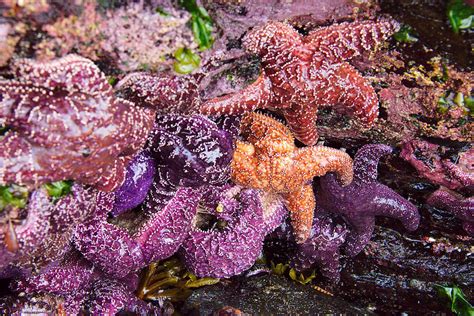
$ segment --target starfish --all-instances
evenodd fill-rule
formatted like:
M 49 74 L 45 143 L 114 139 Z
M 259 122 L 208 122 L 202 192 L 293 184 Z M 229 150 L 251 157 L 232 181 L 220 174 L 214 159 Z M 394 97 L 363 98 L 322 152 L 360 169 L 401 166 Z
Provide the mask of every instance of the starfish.
M 314 217 L 310 236 L 303 244 L 295 245 L 292 230 L 289 225 L 282 225 L 272 236 L 286 243 L 285 248 L 291 249 L 289 257 L 291 265 L 298 271 L 304 272 L 318 266 L 322 275 L 334 283 L 338 282 L 340 275 L 340 248 L 345 241 L 349 230 L 343 225 L 336 224 L 331 217 L 324 214 L 319 214 Z M 323 213 L 322 209 L 317 213 Z
M 469 235 L 474 237 L 474 197 L 465 197 L 455 192 L 442 187 L 436 191 L 429 196 L 427 203 L 432 206 L 439 208 L 446 209 L 452 213 L 457 218 L 463 221 L 463 228 Z
M 314 145 L 319 137 L 315 126 L 318 107 L 336 105 L 346 112 L 353 114 L 365 124 L 370 125 L 378 115 L 378 99 L 373 87 L 346 61 L 366 51 L 372 50 L 398 29 L 398 23 L 392 20 L 382 19 L 378 21 L 361 21 L 337 24 L 316 30 L 303 37 L 288 24 L 272 21 L 249 32 L 243 39 L 243 44 L 247 51 L 260 57 L 262 65 L 262 72 L 256 81 L 238 93 L 209 100 L 200 107 L 201 113 L 209 115 L 226 114 L 239 114 L 257 109 L 268 109 L 276 111 L 283 115 L 297 139 L 307 145 Z
M 112 191 L 123 183 L 126 164 L 143 145 L 149 132 L 152 128 L 155 114 L 153 110 L 136 106 L 131 102 L 115 97 L 106 77 L 92 61 L 76 55 L 69 55 L 60 59 L 45 63 L 36 62 L 32 60 L 19 60 L 14 65 L 16 80 L 0 80 L 0 124 L 10 127 L 4 136 L 0 136 L 0 185 L 13 183 L 35 186 L 44 183 L 68 179 L 84 184 L 94 185 L 104 191 Z
M 160 199 L 162 204 L 173 195 L 177 187 L 190 187 L 197 188 L 204 185 L 223 185 L 230 179 L 230 165 L 234 148 L 233 138 L 231 134 L 207 118 L 201 115 L 184 116 L 175 114 L 166 115 L 158 115 L 156 119 L 155 128 L 150 136 L 148 149 L 155 160 L 157 169 L 152 192 L 149 196 L 156 204 Z M 234 126 L 227 122 L 229 126 Z
M 386 186 L 377 182 L 377 165 L 381 156 L 391 153 L 392 149 L 388 146 L 379 144 L 364 145 L 357 153 L 354 159 L 354 181 L 346 187 L 339 186 L 333 175 L 329 174 L 320 179 L 320 186 L 317 191 L 317 199 L 320 203 L 321 208 L 328 212 L 341 215 L 350 226 L 351 230 L 347 237 L 345 250 L 348 255 L 353 256 L 357 255 L 370 240 L 375 224 L 375 216 L 379 215 L 399 219 L 407 230 L 413 231 L 419 226 L 420 217 L 417 208 L 411 203 L 394 191 Z
M 183 188 L 176 189 L 174 194 L 164 207 L 153 203 L 151 198 L 145 208 L 147 216 L 133 232 L 107 221 L 107 215 L 113 208 L 115 197 L 113 193 L 103 193 L 99 195 L 96 203 L 100 209 L 95 216 L 77 226 L 73 240 L 75 246 L 88 260 L 108 274 L 121 278 L 142 268 L 152 262 L 166 258 L 175 253 L 187 235 L 191 226 L 191 222 L 197 210 L 197 206 L 202 194 L 190 188 Z
M 336 172 L 342 184 L 346 185 L 352 181 L 352 160 L 349 155 L 341 151 L 323 146 L 316 146 L 297 149 L 294 143 L 294 139 L 289 129 L 281 123 L 267 116 L 257 113 L 246 113 L 241 121 L 241 134 L 244 141 L 236 140 L 236 147 L 231 166 L 231 178 L 236 184 L 246 187 L 260 189 L 264 191 L 281 195 L 285 202 L 290 214 L 298 244 L 303 242 L 309 237 L 315 205 L 314 193 L 310 182 L 316 176 L 321 176 L 329 172 Z
M 94 212 L 95 208 L 92 202 L 93 191 L 84 189 L 80 184 L 74 184 L 71 189 L 72 193 L 53 201 L 44 188 L 39 188 L 32 193 L 25 209 L 26 217 L 17 224 L 12 221 L 2 227 L 2 232 L 4 243 L 0 248 L 0 271 L 14 267 L 25 269 L 35 268 L 53 261 L 60 257 L 69 249 L 68 245 L 71 236 L 76 226 Z
M 145 199 L 153 183 L 156 170 L 154 159 L 153 159 L 148 151 L 142 151 L 132 160 L 128 166 L 124 183 L 116 190 L 114 191 L 115 199 L 114 207 L 111 213 L 113 216 L 117 216 L 124 212 L 140 205 Z
M 114 315 L 121 311 L 135 312 L 140 315 L 160 315 L 159 309 L 147 304 L 133 294 L 138 284 L 138 274 L 131 273 L 120 279 L 115 279 L 105 274 L 74 251 L 70 251 L 62 260 L 44 268 L 37 274 L 19 279 L 14 281 L 12 288 L 23 297 L 30 298 L 29 300 L 20 299 L 13 308 L 20 309 L 28 302 L 38 303 L 38 297 L 44 301 L 48 297 L 49 308 L 54 312 L 62 311 L 68 315 L 78 315 L 82 312 L 98 315 Z
M 189 235 L 184 241 L 181 247 L 180 252 L 186 266 L 192 273 L 200 277 L 226 278 L 239 274 L 251 267 L 262 251 L 265 234 L 265 226 L 262 207 L 257 190 L 243 189 L 237 186 L 225 187 L 205 187 L 200 205 L 207 209 L 201 210 L 195 218 Z M 206 220 L 200 219 L 206 214 L 215 216 L 219 222 L 207 230 L 199 226 Z
M 200 102 L 199 91 L 198 87 L 199 81 L 194 75 L 180 76 L 172 76 L 154 75 L 141 72 L 129 74 L 117 83 L 116 89 L 120 92 L 123 93 L 127 100 L 130 100 L 137 104 L 143 104 L 154 109 L 159 113 L 189 114 L 197 111 L 197 106 Z

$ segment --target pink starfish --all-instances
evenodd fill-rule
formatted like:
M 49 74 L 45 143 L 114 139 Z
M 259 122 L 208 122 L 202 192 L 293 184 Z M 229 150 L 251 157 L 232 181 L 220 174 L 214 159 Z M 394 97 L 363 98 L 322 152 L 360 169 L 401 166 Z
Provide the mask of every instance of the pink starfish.
M 259 55 L 262 63 L 262 73 L 255 82 L 236 94 L 215 98 L 204 103 L 201 107 L 201 113 L 210 115 L 225 114 L 239 114 L 257 109 L 270 109 L 278 112 L 285 117 L 292 131 L 299 140 L 308 145 L 314 145 L 318 138 L 316 126 L 317 111 L 320 106 L 341 105 L 341 109 L 355 116 L 369 126 L 378 115 L 378 98 L 372 86 L 346 61 L 359 55 L 365 51 L 372 50 L 396 31 L 399 25 L 394 20 L 382 19 L 378 21 L 360 21 L 338 24 L 318 29 L 305 36 L 301 36 L 290 25 L 279 22 L 270 22 L 253 30 L 244 37 L 243 42 L 245 48 L 250 53 Z

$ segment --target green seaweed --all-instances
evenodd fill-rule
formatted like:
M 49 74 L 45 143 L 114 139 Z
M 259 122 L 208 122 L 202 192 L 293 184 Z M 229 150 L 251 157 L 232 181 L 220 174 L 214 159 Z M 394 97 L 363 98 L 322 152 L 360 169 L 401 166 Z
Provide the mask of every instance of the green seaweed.
M 200 57 L 189 49 L 184 47 L 182 47 L 175 50 L 174 57 L 176 60 L 173 65 L 175 71 L 180 74 L 188 74 L 200 66 Z
M 407 25 L 403 25 L 398 32 L 397 32 L 393 35 L 394 39 L 398 42 L 407 43 L 413 43 L 418 41 L 418 38 L 413 35 L 413 31 L 411 27 Z
M 28 199 L 28 190 L 24 187 L 16 185 L 12 185 L 8 186 L 0 186 L 0 211 L 2 211 L 8 206 L 16 208 L 23 208 L 26 206 Z
M 194 36 L 195 40 L 198 44 L 201 51 L 208 49 L 213 45 L 214 39 L 212 36 L 213 24 L 212 20 L 206 10 L 202 7 L 197 5 L 196 0 L 179 0 L 178 2 L 180 6 L 187 10 L 191 15 L 191 26 Z
M 185 269 L 182 263 L 177 258 L 173 258 L 165 261 L 150 264 L 145 270 L 141 278 L 137 293 L 138 297 L 145 300 L 153 301 L 165 299 L 168 299 L 174 302 L 183 301 L 192 294 L 192 289 L 214 284 L 220 282 L 220 279 L 207 277 L 199 278 Z
M 70 194 L 73 183 L 73 181 L 56 181 L 58 182 L 54 182 L 47 184 L 44 185 L 44 186 L 49 196 L 52 197 L 53 201 L 55 201 L 66 195 Z
M 463 0 L 452 0 L 448 6 L 447 14 L 452 28 L 455 33 L 459 33 L 459 31 L 465 29 L 469 29 L 473 27 L 474 11 L 474 7 L 465 3 Z
M 452 286 L 445 286 L 436 284 L 434 287 L 438 291 L 438 295 L 443 298 L 449 301 L 449 306 L 452 312 L 460 316 L 474 316 L 474 309 L 473 307 L 466 298 L 462 290 L 458 287 L 454 285 Z

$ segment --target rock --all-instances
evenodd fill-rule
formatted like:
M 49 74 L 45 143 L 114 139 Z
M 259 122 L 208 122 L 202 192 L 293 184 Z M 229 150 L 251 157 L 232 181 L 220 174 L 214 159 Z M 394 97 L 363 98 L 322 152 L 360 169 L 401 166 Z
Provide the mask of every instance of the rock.
M 291 281 L 283 277 L 272 275 L 265 275 L 239 279 L 232 279 L 228 282 L 224 281 L 214 285 L 198 289 L 186 300 L 180 312 L 184 315 L 209 315 L 225 306 L 232 306 L 238 309 L 243 313 L 248 313 L 254 315 L 312 315 L 324 313 L 345 314 L 371 314 L 366 310 L 360 309 L 340 299 L 322 294 L 318 292 L 310 286 L 304 286 Z
M 457 238 L 453 236 L 447 237 L 436 232 L 412 236 L 402 235 L 394 230 L 382 227 L 376 227 L 372 240 L 361 254 L 346 264 L 342 271 L 341 281 L 333 291 L 348 301 L 354 301 L 365 306 L 371 306 L 378 313 L 402 313 L 422 315 L 436 312 L 449 313 L 448 302 L 440 298 L 434 288 L 435 284 L 447 285 L 452 284 L 458 285 L 464 292 L 468 300 L 472 300 L 474 285 L 474 263 L 471 257 L 472 251 L 473 238 L 460 236 Z

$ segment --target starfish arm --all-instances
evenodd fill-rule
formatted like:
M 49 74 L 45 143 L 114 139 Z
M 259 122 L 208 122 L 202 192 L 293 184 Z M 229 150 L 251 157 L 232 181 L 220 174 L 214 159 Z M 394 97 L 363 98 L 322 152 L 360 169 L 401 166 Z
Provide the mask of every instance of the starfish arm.
M 107 222 L 104 218 L 94 218 L 87 222 L 78 225 L 73 238 L 74 243 L 77 249 L 89 260 L 105 272 L 118 277 L 123 277 L 132 271 L 142 267 L 143 257 L 139 244 L 123 229 Z
M 83 290 L 83 288 L 88 286 L 95 276 L 94 269 L 90 263 L 84 260 L 80 260 L 79 262 L 68 263 L 64 263 L 58 266 L 47 267 L 41 270 L 39 274 L 30 276 L 19 280 L 13 284 L 14 291 L 21 291 L 27 294 L 32 293 L 44 292 L 59 295 L 69 295 L 75 292 L 79 292 Z
M 341 62 L 358 56 L 365 51 L 372 51 L 381 43 L 386 40 L 395 32 L 399 29 L 399 25 L 396 21 L 389 19 L 381 19 L 378 21 L 359 21 L 350 23 L 346 22 L 321 28 L 309 33 L 304 39 L 305 43 L 322 54 L 327 59 L 333 60 L 335 62 Z
M 354 181 L 361 183 L 371 183 L 377 180 L 378 173 L 377 168 L 379 161 L 382 156 L 390 154 L 392 152 L 392 148 L 389 146 L 381 144 L 370 144 L 372 145 L 367 145 L 358 150 L 354 158 Z
M 255 145 L 255 147 L 263 146 L 265 147 L 274 145 L 276 142 L 280 142 L 284 145 L 294 147 L 294 138 L 290 130 L 287 126 L 268 115 L 256 112 L 249 112 L 242 116 L 240 124 L 240 134 L 246 141 Z
M 345 251 L 348 256 L 353 257 L 360 253 L 360 252 L 367 244 L 370 240 L 375 226 L 375 218 L 373 217 L 364 216 L 359 218 L 356 220 L 352 220 L 350 221 L 352 228 L 348 234 L 346 240 Z
M 325 64 L 313 73 L 313 77 L 318 78 L 314 87 L 314 95 L 316 96 L 317 104 L 335 106 L 337 110 L 355 117 L 363 123 L 367 125 L 371 125 L 378 115 L 378 97 L 370 83 L 364 78 L 360 74 L 354 67 L 347 63 L 342 63 L 338 64 Z
M 199 191 L 184 187 L 177 190 L 175 195 L 161 211 L 149 211 L 152 215 L 151 219 L 134 235 L 134 238 L 140 246 L 143 255 L 144 265 L 151 263 L 152 261 L 161 260 L 167 258 L 176 252 L 190 231 L 192 220 L 196 214 L 199 201 L 202 195 Z
M 318 133 L 316 124 L 318 107 L 315 105 L 308 105 L 300 103 L 295 103 L 288 109 L 282 109 L 281 112 L 285 118 L 290 129 L 297 139 L 306 145 L 311 146 L 317 143 L 318 137 Z
M 349 184 L 352 180 L 353 176 L 352 159 L 348 154 L 342 151 L 324 146 L 315 146 L 313 147 L 307 147 L 299 149 L 294 156 L 294 163 L 293 165 L 295 169 L 293 174 L 298 175 L 298 181 L 308 181 L 317 176 L 322 176 L 329 172 L 333 172 L 337 174 L 338 178 L 343 185 Z
M 265 229 L 262 206 L 256 190 L 247 189 L 243 190 L 239 187 L 232 187 L 227 190 L 219 192 L 217 198 L 211 198 L 210 203 L 222 206 L 222 212 L 215 215 L 221 219 L 225 218 L 227 225 L 223 230 L 213 229 L 205 231 L 194 227 L 184 242 L 181 249 L 181 254 L 186 266 L 191 272 L 200 277 L 208 277 L 225 278 L 239 274 L 251 267 L 262 251 Z M 205 194 L 204 199 L 209 198 L 212 194 Z M 239 194 L 238 198 L 235 194 Z
M 265 108 L 271 98 L 271 85 L 270 81 L 262 71 L 262 74 L 258 77 L 256 81 L 237 93 L 212 99 L 202 104 L 200 108 L 200 113 L 208 115 L 218 115 L 222 114 L 231 115 L 236 115 L 253 111 L 259 108 Z
M 435 207 L 440 208 L 446 209 L 452 213 L 458 218 L 463 221 L 463 225 L 465 229 L 470 235 L 474 235 L 474 230 L 472 229 L 474 225 L 474 197 L 466 198 L 459 194 L 446 188 L 442 187 L 429 196 L 427 203 L 428 204 Z
M 253 145 L 237 140 L 236 143 L 236 147 L 231 164 L 231 177 L 234 182 L 245 187 L 254 188 L 263 188 L 268 186 L 268 181 L 267 177 L 263 176 L 259 176 L 258 160 L 255 156 L 255 149 Z
M 0 148 L 3 148 L 0 152 L 0 185 L 3 185 L 11 183 L 24 184 L 23 178 L 34 178 L 37 182 L 37 172 L 34 167 L 36 165 L 32 153 L 32 145 L 13 131 L 9 131 L 0 141 Z
M 296 242 L 299 244 L 304 243 L 310 235 L 315 205 L 314 193 L 311 185 L 303 185 L 299 191 L 283 194 L 283 197 L 286 201 L 294 231 Z
M 93 315 L 115 315 L 120 312 L 135 312 L 139 315 L 157 315 L 158 309 L 147 305 L 145 302 L 137 298 L 130 289 L 127 288 L 123 283 L 116 280 L 111 280 L 107 279 L 105 280 L 101 280 L 95 283 L 85 303 L 88 308 L 88 312 Z
M 198 90 L 198 85 L 193 76 L 175 76 L 171 77 L 151 75 L 146 73 L 131 73 L 122 79 L 115 88 L 126 92 L 128 99 L 138 104 L 142 103 L 162 113 L 182 113 L 184 114 L 197 111 L 196 106 L 199 100 Z
M 366 214 L 372 214 L 372 216 L 384 216 L 399 220 L 407 230 L 412 231 L 416 230 L 419 226 L 420 218 L 417 207 L 397 193 L 384 185 L 378 184 L 368 187 L 366 193 L 361 192 L 360 194 L 369 196 L 370 191 L 372 195 L 362 208 L 366 209 Z
M 71 54 L 56 60 L 45 62 L 40 62 L 30 59 L 20 59 L 15 62 L 12 68 L 14 69 L 21 82 L 28 84 L 33 82 L 38 85 L 54 90 L 59 88 L 66 89 L 70 91 L 87 91 L 89 95 L 100 94 L 112 94 L 112 88 L 108 83 L 105 76 L 95 64 L 90 60 L 80 56 Z

